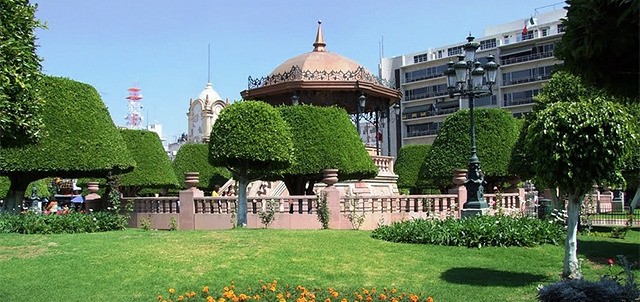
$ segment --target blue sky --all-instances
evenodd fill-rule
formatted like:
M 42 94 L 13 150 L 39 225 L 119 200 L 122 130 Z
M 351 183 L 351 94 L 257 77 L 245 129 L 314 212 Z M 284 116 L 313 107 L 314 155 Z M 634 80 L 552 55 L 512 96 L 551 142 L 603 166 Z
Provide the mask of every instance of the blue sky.
M 486 27 L 531 17 L 536 9 L 555 4 L 562 7 L 560 1 L 548 0 L 421 1 L 339 0 L 308 1 L 304 0 L 229 0 L 225 1 L 209 0 L 178 1 L 158 0 L 31 0 L 39 5 L 36 17 L 47 24 L 47 29 L 37 31 L 38 54 L 43 58 L 43 71 L 47 74 L 67 77 L 90 84 L 98 90 L 116 125 L 125 125 L 127 88 L 136 83 L 142 89 L 145 123 L 162 123 L 164 137 L 171 141 L 187 130 L 187 116 L 189 98 L 195 98 L 204 88 L 207 81 L 207 46 L 211 44 L 211 83 L 223 99 L 236 100 L 241 98 L 240 91 L 247 89 L 247 78 L 266 76 L 286 59 L 312 50 L 318 21 L 322 20 L 327 50 L 351 58 L 376 74 L 379 60 L 379 46 L 383 36 L 385 58 L 464 41 L 470 30 L 476 37 L 482 36 Z

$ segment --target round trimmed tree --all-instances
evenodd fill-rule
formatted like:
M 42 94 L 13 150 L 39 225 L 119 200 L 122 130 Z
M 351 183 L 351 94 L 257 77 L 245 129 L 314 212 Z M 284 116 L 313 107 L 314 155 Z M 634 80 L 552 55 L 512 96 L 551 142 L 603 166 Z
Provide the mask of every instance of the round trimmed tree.
M 135 167 L 135 163 L 98 93 L 92 86 L 69 79 L 60 77 L 44 76 L 37 86 L 39 96 L 46 101 L 42 116 L 45 132 L 38 143 L 17 147 L 0 147 L 0 174 L 9 177 L 11 185 L 3 206 L 6 211 L 17 211 L 29 183 L 42 178 L 57 176 L 65 178 L 104 177 L 109 173 L 120 174 L 130 171 Z
M 199 172 L 199 182 L 197 187 L 201 190 L 206 191 L 212 191 L 216 185 L 221 186 L 227 182 L 232 176 L 230 172 L 225 168 L 212 166 L 208 160 L 209 147 L 207 144 L 193 143 L 188 143 L 181 146 L 176 155 L 172 164 L 174 173 L 178 179 L 181 188 L 185 188 L 183 180 L 184 180 L 184 173 L 189 172 Z
M 371 159 L 344 109 L 336 107 L 323 107 L 308 105 L 301 105 L 297 106 L 281 106 L 277 108 L 291 129 L 295 160 L 291 166 L 268 176 L 269 179 L 284 180 L 290 195 L 314 195 L 313 190 L 315 183 L 323 180 L 323 169 L 338 169 L 338 177 L 341 181 L 372 178 L 377 175 L 378 169 Z
M 619 172 L 623 165 L 625 157 L 632 152 L 630 148 L 637 146 L 637 136 L 629 114 L 621 105 L 597 96 L 591 99 L 576 99 L 576 102 L 560 102 L 552 104 L 537 114 L 527 130 L 526 140 L 527 148 L 531 153 L 533 172 L 546 183 L 558 188 L 567 195 L 568 202 L 567 209 L 568 214 L 563 279 L 578 279 L 582 277 L 577 256 L 577 229 L 582 201 L 587 193 L 592 190 L 593 183 L 616 183 L 620 181 Z
M 141 189 L 145 188 L 170 188 L 178 186 L 178 181 L 174 173 L 168 156 L 164 150 L 162 143 L 157 133 L 145 130 L 120 129 L 120 133 L 126 144 L 136 163 L 136 167 L 132 171 L 119 176 L 119 190 L 125 196 L 136 196 Z
M 474 110 L 477 150 L 478 156 L 481 162 L 481 167 L 489 187 L 500 186 L 510 175 L 508 168 L 512 150 L 519 135 L 520 125 L 508 110 L 494 108 L 483 108 Z M 445 192 L 452 187 L 453 170 L 458 169 L 467 169 L 469 164 L 471 140 L 470 133 L 469 110 L 460 110 L 446 118 L 440 131 L 426 157 L 421 172 L 421 178 L 425 179 L 429 184 L 434 186 Z
M 412 194 L 419 193 L 420 189 L 424 187 L 420 177 L 420 171 L 423 163 L 432 145 L 421 144 L 419 145 L 410 145 L 402 146 L 398 153 L 398 157 L 394 165 L 394 171 L 398 176 L 398 180 L 397 184 L 399 188 L 409 190 Z
M 247 186 L 250 181 L 256 180 L 275 170 L 285 169 L 291 165 L 292 161 L 293 148 L 290 128 L 277 110 L 267 103 L 256 101 L 242 101 L 234 103 L 223 110 L 212 128 L 209 144 L 209 164 L 216 166 L 224 166 L 232 173 L 233 177 L 238 183 L 238 226 L 245 226 L 247 222 L 247 200 L 246 196 Z

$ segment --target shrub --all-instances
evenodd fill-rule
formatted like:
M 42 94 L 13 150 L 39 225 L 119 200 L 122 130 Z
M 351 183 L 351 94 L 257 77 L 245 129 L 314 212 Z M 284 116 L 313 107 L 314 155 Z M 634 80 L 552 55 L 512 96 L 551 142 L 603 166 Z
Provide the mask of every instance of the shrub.
M 261 221 L 265 227 L 266 228 L 268 228 L 269 224 L 274 221 L 275 218 L 276 208 L 278 208 L 280 203 L 276 200 L 272 199 L 267 201 L 266 200 L 266 205 L 265 210 L 261 210 L 258 214 Z
M 38 215 L 34 213 L 28 212 L 21 214 L 0 214 L 0 232 L 5 233 L 36 234 L 82 233 L 89 233 L 125 229 L 128 223 L 128 216 L 106 212 L 99 212 L 87 214 L 77 212 L 61 215 Z
M 212 166 L 208 161 L 208 156 L 209 148 L 207 144 L 189 143 L 180 147 L 172 164 L 175 173 L 181 188 L 187 188 L 184 184 L 184 172 L 199 172 L 199 179 L 198 188 L 205 191 L 213 191 L 216 185 L 223 186 L 231 177 L 231 173 L 225 168 Z
M 510 174 L 507 169 L 511 158 L 511 153 L 520 132 L 521 123 L 517 122 L 510 112 L 504 109 L 488 108 L 474 110 L 477 148 L 478 156 L 481 162 L 481 168 L 485 175 L 485 179 L 488 183 L 487 187 L 499 186 Z M 461 110 L 446 118 L 442 127 L 432 146 L 428 152 L 421 170 L 421 178 L 444 191 L 453 186 L 452 179 L 454 169 L 468 169 L 471 142 L 470 133 L 469 110 Z
M 420 179 L 420 169 L 431 146 L 432 145 L 406 145 L 401 148 L 394 166 L 394 171 L 398 176 L 398 180 L 397 182 L 399 189 L 406 189 L 417 194 L 418 188 L 422 187 Z
M 463 219 L 428 220 L 418 219 L 398 222 L 385 226 L 380 226 L 372 232 L 372 238 L 395 242 L 444 245 L 449 246 L 465 246 L 469 247 L 498 246 L 502 247 L 513 246 L 523 246 L 530 247 L 547 243 L 557 245 L 564 239 L 564 229 L 558 224 L 529 217 L 513 217 L 500 215 L 492 216 L 485 215 Z

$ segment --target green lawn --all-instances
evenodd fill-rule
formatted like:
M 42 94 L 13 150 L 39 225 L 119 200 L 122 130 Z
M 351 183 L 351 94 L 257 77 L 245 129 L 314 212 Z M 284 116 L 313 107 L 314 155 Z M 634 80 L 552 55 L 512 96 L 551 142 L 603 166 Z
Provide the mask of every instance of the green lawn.
M 0 301 L 154 301 L 158 294 L 166 295 L 168 288 L 175 288 L 177 292 L 198 291 L 207 284 L 216 292 L 233 280 L 239 288 L 257 285 L 259 280 L 279 279 L 279 284 L 301 285 L 310 288 L 329 288 L 350 292 L 364 287 L 389 288 L 396 287 L 401 291 L 430 295 L 437 301 L 535 301 L 536 286 L 558 280 L 562 267 L 563 247 L 549 245 L 533 248 L 487 248 L 477 249 L 392 243 L 371 239 L 368 231 L 229 230 L 225 231 L 144 231 L 132 229 L 124 231 L 88 234 L 34 235 L 0 234 Z M 623 253 L 637 262 L 640 249 L 640 230 L 629 231 L 625 240 L 581 236 L 580 249 L 585 276 L 593 280 L 608 271 L 605 259 Z

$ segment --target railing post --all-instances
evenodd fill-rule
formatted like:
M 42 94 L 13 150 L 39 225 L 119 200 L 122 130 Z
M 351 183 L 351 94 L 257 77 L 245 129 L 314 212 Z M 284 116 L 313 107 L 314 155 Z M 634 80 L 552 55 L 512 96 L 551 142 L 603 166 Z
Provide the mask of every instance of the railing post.
M 455 190 L 457 194 L 458 210 L 459 217 L 462 217 L 463 204 L 467 201 L 467 190 L 464 184 L 467 178 L 466 179 L 467 169 L 455 169 L 453 177 L 453 182 L 456 186 Z
M 179 206 L 180 210 L 179 215 L 179 229 L 184 230 L 195 230 L 195 206 L 194 197 L 204 197 L 204 192 L 196 188 L 199 181 L 199 172 L 185 172 L 185 184 L 187 189 L 179 192 Z
M 327 202 L 327 206 L 330 212 L 329 223 L 330 228 L 335 229 L 340 229 L 342 222 L 342 215 L 340 211 L 340 193 L 334 185 L 338 180 L 337 174 L 339 170 L 335 169 L 325 169 L 323 171 L 324 177 L 322 181 L 327 185 L 322 191 L 325 195 Z

